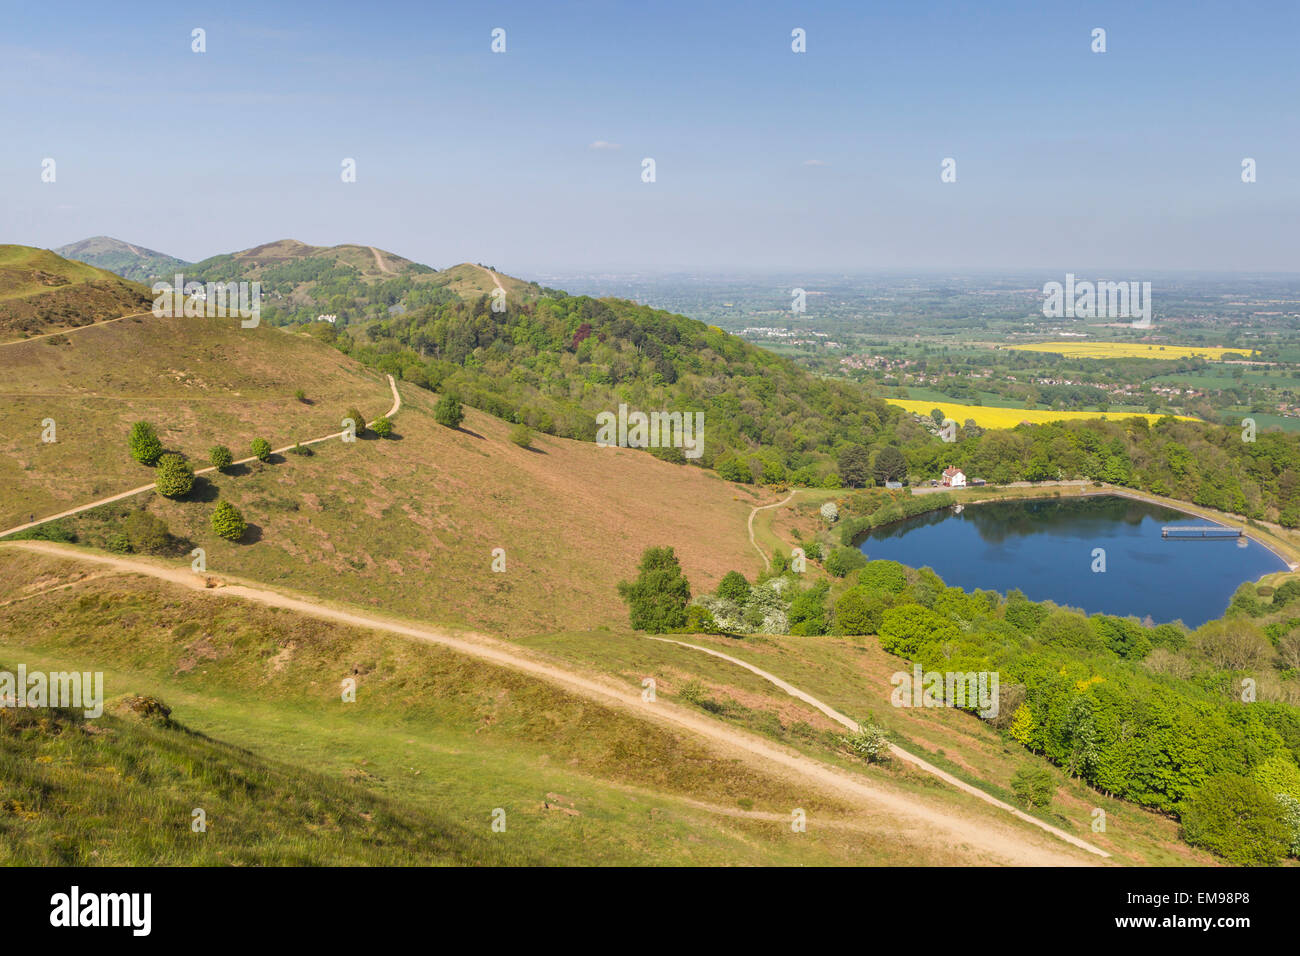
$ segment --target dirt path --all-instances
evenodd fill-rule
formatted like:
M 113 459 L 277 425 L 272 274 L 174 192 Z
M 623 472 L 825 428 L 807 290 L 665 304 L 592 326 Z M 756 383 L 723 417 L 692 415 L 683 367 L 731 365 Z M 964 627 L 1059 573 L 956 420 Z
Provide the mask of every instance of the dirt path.
M 754 519 L 759 511 L 780 507 L 786 504 L 796 496 L 797 492 L 793 490 L 788 497 L 779 502 L 763 506 L 757 506 L 752 509 L 748 519 L 748 531 L 750 542 L 760 555 L 766 568 L 770 568 L 770 561 L 767 555 L 757 543 L 754 534 L 753 525 Z
M 956 788 L 1040 828 L 1058 838 L 1100 857 L 1109 858 L 1111 854 L 1047 823 L 1031 816 L 891 743 L 890 750 L 895 757 L 911 764 Z M 781 679 L 742 660 L 710 648 L 662 637 L 650 638 L 699 651 L 735 664 L 763 678 L 792 696 L 814 707 L 832 719 L 854 732 L 860 731 L 860 727 L 856 722 L 812 696 Z
M 85 329 L 96 328 L 128 319 L 152 315 L 152 312 L 139 312 L 71 328 L 34 335 L 10 341 L 0 342 L 0 347 L 22 344 L 54 336 L 71 334 Z
M 28 529 L 50 521 L 72 516 L 103 505 L 128 498 L 155 488 L 155 482 L 113 495 L 52 515 L 43 517 L 0 532 L 1 537 Z M 401 399 L 392 375 L 387 375 L 393 398 L 393 405 L 386 414 L 391 419 L 401 409 Z M 312 445 L 340 437 L 344 433 L 340 431 L 332 434 L 294 444 Z M 194 470 L 196 476 L 214 472 L 218 469 L 214 466 Z M 295 445 L 288 445 L 272 450 L 271 454 L 282 454 L 288 452 Z M 246 464 L 256 460 L 256 456 L 250 456 L 232 463 L 232 465 Z
M 321 619 L 405 636 L 536 677 L 573 694 L 703 739 L 721 756 L 740 760 L 760 770 L 818 788 L 870 811 L 877 820 L 882 812 L 893 819 L 881 820 L 881 829 L 916 831 L 917 837 L 943 847 L 966 846 L 983 860 L 1018 865 L 1082 865 L 1089 859 L 1075 851 L 1050 844 L 1047 839 L 994 821 L 972 818 L 848 772 L 821 763 L 791 749 L 735 729 L 668 702 L 644 703 L 639 690 L 604 676 L 568 671 L 515 645 L 484 635 L 418 626 L 399 620 L 362 614 L 292 596 L 260 586 L 242 583 L 208 587 L 211 576 L 199 577 L 188 570 L 130 558 L 94 553 L 50 542 L 21 541 L 0 546 L 96 564 L 173 583 L 218 599 L 235 597 Z M 815 816 L 808 826 L 818 826 Z
M 369 247 L 373 255 L 377 266 L 381 272 L 389 274 L 396 274 L 395 270 L 391 269 L 383 259 L 380 252 L 374 246 Z
M 497 289 L 504 293 L 506 292 L 497 274 L 493 271 L 482 266 L 477 266 L 483 271 L 492 279 Z

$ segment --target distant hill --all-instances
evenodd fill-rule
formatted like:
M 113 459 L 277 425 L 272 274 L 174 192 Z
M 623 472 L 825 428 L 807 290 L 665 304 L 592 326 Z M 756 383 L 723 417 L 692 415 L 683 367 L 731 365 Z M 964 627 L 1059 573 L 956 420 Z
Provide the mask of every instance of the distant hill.
M 0 340 L 18 339 L 38 334 L 78 327 L 148 309 L 152 301 L 146 287 L 85 263 L 64 258 L 53 252 L 20 245 L 0 245 Z
M 516 302 L 541 296 L 541 286 L 497 273 L 485 267 L 466 262 L 441 271 L 372 246 L 349 244 L 328 247 L 314 246 L 292 239 L 283 239 L 237 252 L 211 257 L 190 267 L 188 274 L 201 281 L 260 281 L 264 300 L 263 319 L 271 324 L 286 325 L 313 322 L 321 313 L 337 317 L 342 325 L 376 319 L 437 303 L 490 296 L 499 284 Z
M 129 280 L 149 284 L 156 280 L 170 280 L 177 272 L 182 272 L 190 266 L 189 262 L 169 255 L 106 236 L 97 236 L 67 245 L 54 250 L 59 255 L 69 259 L 75 259 L 114 273 Z

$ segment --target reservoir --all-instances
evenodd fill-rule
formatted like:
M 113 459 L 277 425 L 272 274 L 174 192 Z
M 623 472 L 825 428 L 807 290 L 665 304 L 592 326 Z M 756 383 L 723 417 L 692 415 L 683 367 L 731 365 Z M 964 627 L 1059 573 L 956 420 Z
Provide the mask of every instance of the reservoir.
M 947 508 L 869 532 L 858 546 L 869 558 L 895 560 L 913 567 L 931 566 L 948 584 L 970 591 L 979 588 L 1005 592 L 1017 588 L 1033 601 L 1049 600 L 1092 613 L 1153 618 L 1156 623 L 1180 619 L 1191 628 L 1223 614 L 1239 584 L 1287 568 L 1287 564 L 1269 549 L 1246 537 L 1203 535 L 1198 530 L 1215 523 L 1158 505 L 1117 496 L 1098 496 L 1044 500 L 995 502 L 967 506 L 959 513 Z M 1105 572 L 1092 570 L 1099 564 L 1096 548 L 1104 551 Z

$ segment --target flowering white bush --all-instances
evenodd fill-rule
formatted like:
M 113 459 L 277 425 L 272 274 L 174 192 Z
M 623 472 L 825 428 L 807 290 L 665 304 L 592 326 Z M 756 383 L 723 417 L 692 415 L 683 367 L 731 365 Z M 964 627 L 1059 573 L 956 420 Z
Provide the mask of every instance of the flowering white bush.
M 839 517 L 837 505 L 832 501 L 827 501 L 821 507 L 820 512 L 823 518 L 830 524 L 834 523 Z

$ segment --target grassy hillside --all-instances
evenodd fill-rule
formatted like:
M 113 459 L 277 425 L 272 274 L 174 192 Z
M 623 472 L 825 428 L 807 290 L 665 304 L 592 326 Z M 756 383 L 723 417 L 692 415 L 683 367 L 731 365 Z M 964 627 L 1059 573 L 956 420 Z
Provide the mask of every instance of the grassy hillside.
M 572 696 L 531 678 L 446 651 L 127 576 L 85 577 L 75 563 L 0 547 L 0 659 L 47 669 L 73 665 L 104 671 L 108 696 L 145 695 L 166 701 L 181 729 L 110 717 L 89 723 L 70 717 L 0 723 L 0 841 L 12 862 L 266 862 L 713 864 L 940 864 L 979 859 L 881 813 L 868 814 L 720 755 L 679 734 Z M 798 835 L 789 826 L 790 807 L 804 807 L 814 825 Z M 345 674 L 358 680 L 357 702 L 342 704 L 338 687 Z M 200 835 L 188 830 L 193 807 L 207 810 L 209 831 Z M 491 833 L 491 812 L 499 806 L 507 813 L 506 833 Z M 81 576 L 70 590 L 49 590 Z
M 180 538 L 205 548 L 213 571 L 286 585 L 305 592 L 434 621 L 514 634 L 569 628 L 594 628 L 626 620 L 626 609 L 616 591 L 618 580 L 631 576 L 647 540 L 675 547 L 693 584 L 711 588 L 729 569 L 738 568 L 752 575 L 762 565 L 745 532 L 751 505 L 769 500 L 745 493 L 703 471 L 668 464 L 638 452 L 546 437 L 527 450 L 510 442 L 508 425 L 472 409 L 458 431 L 439 425 L 432 416 L 434 395 L 406 384 L 394 439 L 322 443 L 309 458 L 289 454 L 273 465 L 254 464 L 234 474 L 212 474 L 193 495 L 175 502 L 154 494 L 103 507 L 64 522 L 85 543 L 104 547 L 132 510 L 145 505 Z M 232 501 L 255 529 L 238 545 L 219 539 L 207 525 L 214 497 Z M 139 471 L 121 443 L 105 452 Z M 492 571 L 493 550 L 505 550 L 506 572 Z
M 53 251 L 61 256 L 87 263 L 98 268 L 107 270 L 134 282 L 150 285 L 156 280 L 172 281 L 175 274 L 182 273 L 190 267 L 191 263 L 172 256 L 106 236 L 97 236 L 61 247 Z
M 0 342 L 77 327 L 147 309 L 152 301 L 145 287 L 85 263 L 65 259 L 50 251 L 15 245 L 0 245 Z
M 0 346 L 0 395 L 7 412 L 0 419 L 0 529 L 154 481 L 153 470 L 135 463 L 126 452 L 126 437 L 134 421 L 153 421 L 165 446 L 205 464 L 209 447 L 224 442 L 243 458 L 253 437 L 264 436 L 276 446 L 337 431 L 347 409 L 355 405 L 367 416 L 382 414 L 392 403 L 387 382 L 315 340 L 267 327 L 243 329 L 236 318 L 160 318 L 148 314 L 35 341 Z M 42 441 L 43 420 L 54 419 L 56 442 Z M 306 402 L 294 398 L 298 388 L 304 389 Z

